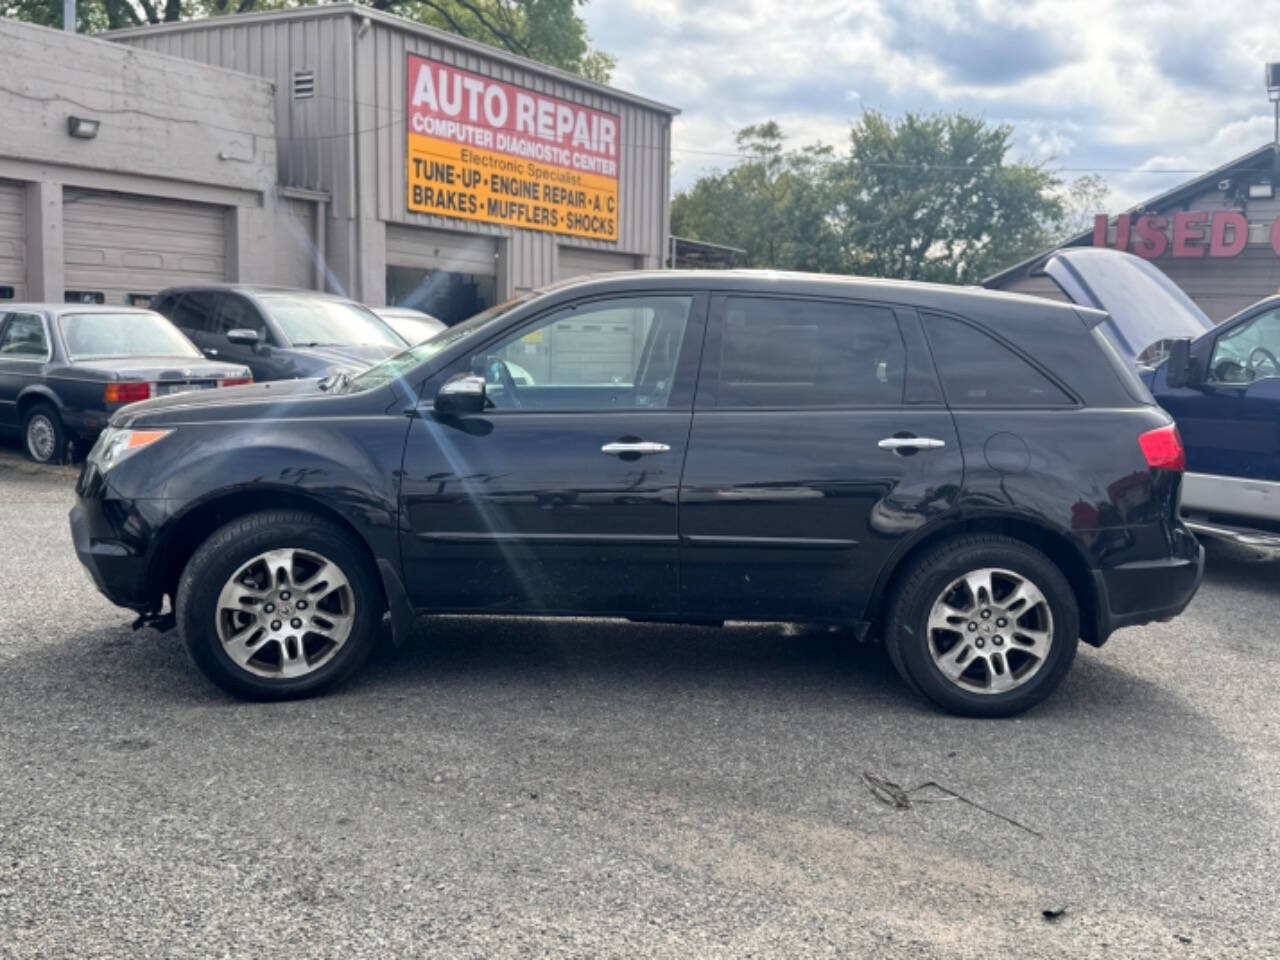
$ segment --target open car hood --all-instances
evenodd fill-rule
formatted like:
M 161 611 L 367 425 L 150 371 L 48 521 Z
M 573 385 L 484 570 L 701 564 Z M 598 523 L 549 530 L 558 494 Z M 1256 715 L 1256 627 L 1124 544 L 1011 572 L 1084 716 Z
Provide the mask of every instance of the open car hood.
M 1166 341 L 1186 337 L 1195 339 L 1214 327 L 1213 321 L 1157 267 L 1133 254 L 1104 248 L 1078 247 L 1059 250 L 1049 258 L 1043 269 L 1075 304 L 1105 311 L 1109 315 L 1103 326 L 1112 341 L 1125 357 L 1136 363 L 1155 364 L 1166 354 Z

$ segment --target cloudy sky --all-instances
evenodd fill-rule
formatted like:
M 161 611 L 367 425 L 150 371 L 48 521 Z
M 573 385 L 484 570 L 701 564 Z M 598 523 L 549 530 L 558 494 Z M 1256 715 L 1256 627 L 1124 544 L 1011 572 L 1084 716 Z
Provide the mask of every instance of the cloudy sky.
M 838 146 L 846 141 L 849 122 L 865 107 L 887 112 L 964 110 L 1014 125 L 1019 157 L 1048 163 L 1067 177 L 1098 169 L 1114 191 L 1112 209 L 1152 196 L 1191 177 L 1182 171 L 1207 171 L 1271 139 L 1273 119 L 1262 78 L 1264 61 L 1280 57 L 1280 6 L 1243 0 L 1020 0 L 603 0 L 591 0 L 583 9 L 595 45 L 617 56 L 616 86 L 683 108 L 674 130 L 674 187 L 687 186 L 702 172 L 732 164 L 733 133 L 743 125 L 775 118 L 796 145 L 819 139 Z

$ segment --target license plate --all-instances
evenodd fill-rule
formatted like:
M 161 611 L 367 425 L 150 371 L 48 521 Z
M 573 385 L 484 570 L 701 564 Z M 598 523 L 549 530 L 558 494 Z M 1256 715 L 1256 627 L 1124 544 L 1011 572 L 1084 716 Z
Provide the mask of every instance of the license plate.
M 199 383 L 179 383 L 175 384 L 158 384 L 157 395 L 161 396 L 177 394 L 194 391 L 198 391 L 204 389 L 206 385 Z

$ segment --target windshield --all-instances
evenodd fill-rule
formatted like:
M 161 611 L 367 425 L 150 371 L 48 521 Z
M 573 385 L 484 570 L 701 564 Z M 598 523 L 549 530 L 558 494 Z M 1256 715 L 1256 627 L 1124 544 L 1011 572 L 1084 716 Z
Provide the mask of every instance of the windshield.
M 403 348 L 406 342 L 370 311 L 353 303 L 316 297 L 262 296 L 260 300 L 267 313 L 278 324 L 290 346 L 367 345 Z
M 456 325 L 445 329 L 435 336 L 408 349 L 372 367 L 351 379 L 346 385 L 345 392 L 355 392 L 376 388 L 400 378 L 438 354 L 458 343 L 473 338 L 492 322 L 532 299 L 536 293 L 526 293 L 483 311 Z
M 201 358 L 201 354 L 189 340 L 166 319 L 157 313 L 100 313 L 68 314 L 60 317 L 60 326 L 70 360 L 78 360 L 154 356 Z
M 1076 303 L 1106 311 L 1111 316 L 1105 329 L 1119 350 L 1132 361 L 1154 365 L 1165 356 L 1168 341 L 1182 337 L 1197 338 L 1215 325 L 1198 306 L 1157 267 L 1131 254 L 1106 249 L 1077 248 L 1058 251 L 1044 269 Z

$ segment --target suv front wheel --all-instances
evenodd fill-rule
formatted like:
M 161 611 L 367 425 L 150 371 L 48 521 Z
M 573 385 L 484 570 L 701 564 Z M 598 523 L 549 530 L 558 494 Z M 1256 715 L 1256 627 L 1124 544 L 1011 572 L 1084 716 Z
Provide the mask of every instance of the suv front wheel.
M 1073 662 L 1079 635 L 1079 609 L 1073 590 L 1064 575 L 1048 557 L 1024 543 L 1003 536 L 975 535 L 949 540 L 916 559 L 895 591 L 886 630 L 886 644 L 895 667 L 910 686 L 949 711 L 969 716 L 1000 717 L 1017 714 L 1042 701 L 1058 687 Z
M 176 619 L 193 661 L 209 679 L 230 693 L 252 699 L 283 699 L 311 695 L 346 678 L 359 667 L 374 646 L 384 607 L 382 593 L 365 550 L 347 531 L 312 514 L 291 510 L 271 510 L 240 517 L 217 530 L 194 554 L 182 574 L 175 603 Z

